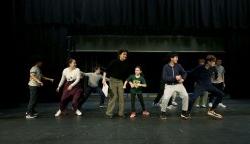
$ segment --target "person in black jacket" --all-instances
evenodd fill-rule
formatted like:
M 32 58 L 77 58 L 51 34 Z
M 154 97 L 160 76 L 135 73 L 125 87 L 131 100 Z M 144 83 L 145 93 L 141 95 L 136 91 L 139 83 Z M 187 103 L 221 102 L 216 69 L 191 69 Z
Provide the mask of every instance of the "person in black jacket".
M 189 109 L 188 107 L 189 115 L 191 111 L 194 103 L 198 96 L 199 96 L 205 91 L 207 91 L 215 96 L 216 98 L 211 108 L 210 107 L 207 113 L 210 116 L 220 119 L 224 117 L 222 115 L 217 113 L 214 111 L 218 105 L 222 100 L 222 98 L 224 95 L 224 93 L 220 90 L 218 89 L 212 84 L 211 79 L 214 71 L 213 68 L 215 65 L 216 57 L 213 55 L 209 55 L 206 57 L 206 61 L 205 65 L 202 65 L 194 69 L 190 74 L 194 76 L 196 83 L 196 85 L 194 89 L 194 93 L 189 97 Z

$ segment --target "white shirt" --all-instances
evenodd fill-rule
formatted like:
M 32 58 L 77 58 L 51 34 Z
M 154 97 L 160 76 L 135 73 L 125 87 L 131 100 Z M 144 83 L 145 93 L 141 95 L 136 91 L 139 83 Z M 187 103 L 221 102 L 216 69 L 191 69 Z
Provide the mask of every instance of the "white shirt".
M 42 75 L 40 68 L 37 66 L 33 66 L 30 70 L 30 75 L 33 74 L 34 74 L 34 75 L 37 79 L 41 81 Z M 40 86 L 40 84 L 36 81 L 30 77 L 28 85 L 31 86 Z
M 222 65 L 218 65 L 217 67 L 216 65 L 216 69 L 218 74 L 218 78 L 216 79 L 212 79 L 212 83 L 223 83 L 224 82 L 224 78 L 225 70 L 223 66 Z
M 62 73 L 62 76 L 60 82 L 58 86 L 59 88 L 64 84 L 65 80 L 69 82 L 73 82 L 71 85 L 72 87 L 76 85 L 80 80 L 80 75 L 81 77 L 80 70 L 79 68 L 76 68 L 72 70 L 69 68 L 65 68 Z

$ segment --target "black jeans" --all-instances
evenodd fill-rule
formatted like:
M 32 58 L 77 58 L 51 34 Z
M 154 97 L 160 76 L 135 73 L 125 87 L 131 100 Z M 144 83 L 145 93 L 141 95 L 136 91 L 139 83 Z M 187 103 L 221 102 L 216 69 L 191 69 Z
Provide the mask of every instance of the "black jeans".
M 30 97 L 29 100 L 28 108 L 27 113 L 29 114 L 33 114 L 31 113 L 35 112 L 35 108 L 37 103 L 37 100 L 39 92 L 39 87 L 35 86 L 29 86 Z
M 192 108 L 194 103 L 197 98 L 198 97 L 205 91 L 207 91 L 214 95 L 216 98 L 211 109 L 212 109 L 212 110 L 216 108 L 220 102 L 221 102 L 224 95 L 224 93 L 220 90 L 211 84 L 207 85 L 198 85 L 198 83 L 195 87 L 194 92 L 193 94 L 189 96 L 189 106 L 188 111 L 191 111 Z
M 80 108 L 82 104 L 86 102 L 86 101 L 93 92 L 98 94 L 100 97 L 100 105 L 103 105 L 105 100 L 105 96 L 104 93 L 103 93 L 101 88 L 99 87 L 91 87 L 87 86 L 85 90 L 85 94 L 80 101 L 79 107 L 80 105 Z
M 213 83 L 213 87 L 214 86 L 218 89 L 222 91 L 224 91 L 224 86 L 223 82 L 221 83 Z M 211 95 L 210 93 L 208 102 L 211 103 L 214 101 L 215 96 L 212 94 Z
M 143 111 L 145 111 L 145 106 L 142 94 L 135 94 L 131 94 L 131 111 L 134 112 L 135 112 L 135 103 L 136 95 L 137 95 L 139 101 L 141 105 Z

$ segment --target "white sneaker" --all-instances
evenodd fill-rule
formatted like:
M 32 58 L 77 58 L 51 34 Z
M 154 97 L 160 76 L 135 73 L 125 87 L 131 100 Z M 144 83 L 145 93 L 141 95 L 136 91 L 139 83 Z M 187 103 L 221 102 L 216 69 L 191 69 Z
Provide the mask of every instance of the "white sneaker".
M 224 108 L 228 107 L 222 103 L 219 103 L 218 106 Z
M 174 106 L 173 105 L 169 105 L 168 107 L 167 105 L 167 109 L 172 110 L 170 109 L 174 109 Z
M 177 106 L 178 104 L 174 101 L 173 100 L 172 105 Z
M 25 119 L 32 119 L 38 117 L 34 115 L 27 114 L 25 117 L 27 118 Z
M 213 104 L 212 103 L 208 103 L 208 106 L 211 108 Z
M 203 105 L 200 107 L 205 108 L 206 108 L 206 105 Z
M 56 112 L 55 117 L 56 117 L 60 116 L 62 113 L 62 111 L 60 109 Z
M 82 112 L 81 111 L 77 109 L 75 112 L 76 115 L 81 116 L 82 114 Z
M 197 108 L 201 107 L 199 106 L 201 105 L 196 105 Z

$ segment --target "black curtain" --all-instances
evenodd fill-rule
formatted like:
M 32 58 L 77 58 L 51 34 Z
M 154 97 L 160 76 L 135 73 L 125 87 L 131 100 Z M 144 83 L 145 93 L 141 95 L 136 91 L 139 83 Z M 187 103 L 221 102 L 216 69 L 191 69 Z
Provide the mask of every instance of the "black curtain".
M 20 1 L 16 0 L 11 0 L 11 16 L 10 23 L 11 29 L 10 46 L 14 48 L 8 52 L 13 54 L 15 62 L 11 63 L 14 67 L 9 66 L 12 72 L 11 80 L 16 81 L 16 88 L 20 96 L 15 96 L 16 99 L 26 97 L 27 77 L 27 71 L 30 65 L 30 58 L 34 55 L 40 55 L 45 56 L 47 62 L 46 69 L 48 75 L 53 76 L 59 79 L 67 55 L 69 36 L 78 34 L 82 35 L 97 34 L 138 35 L 180 35 L 203 36 L 217 36 L 225 39 L 226 53 L 227 60 L 229 60 L 231 65 L 230 72 L 230 84 L 231 90 L 235 97 L 249 97 L 249 95 L 244 95 L 242 90 L 235 88 L 241 81 L 237 76 L 243 73 L 236 69 L 239 63 L 247 64 L 247 61 L 241 61 L 242 56 L 245 52 L 244 49 L 250 46 L 249 38 L 250 26 L 250 0 L 24 0 Z M 4 99 L 9 100 L 9 98 Z
M 228 79 L 227 83 L 227 87 L 230 92 L 232 98 L 250 98 L 250 97 L 247 91 L 248 87 L 248 84 L 244 84 L 250 82 L 250 79 L 248 75 L 249 71 L 247 70 L 249 65 L 248 48 L 249 50 L 250 44 L 250 38 L 249 31 L 244 32 L 238 31 L 231 31 L 226 37 L 225 35 L 226 43 L 226 54 L 228 66 L 227 79 Z
M 54 24 L 71 25 L 80 24 L 88 26 L 99 26 L 103 27 L 108 26 L 115 26 L 120 27 L 124 26 L 131 27 L 156 27 L 160 29 L 177 28 L 193 28 L 197 29 L 204 28 L 249 28 L 250 10 L 250 4 L 249 0 L 174 0 L 107 0 L 33 0 L 25 0 L 25 22 L 28 24 Z

